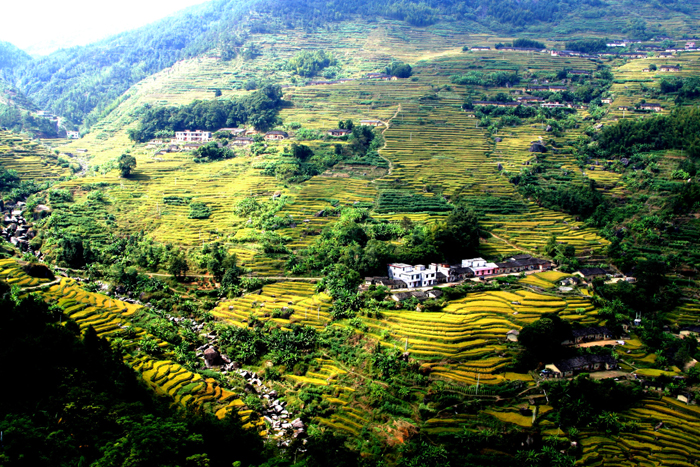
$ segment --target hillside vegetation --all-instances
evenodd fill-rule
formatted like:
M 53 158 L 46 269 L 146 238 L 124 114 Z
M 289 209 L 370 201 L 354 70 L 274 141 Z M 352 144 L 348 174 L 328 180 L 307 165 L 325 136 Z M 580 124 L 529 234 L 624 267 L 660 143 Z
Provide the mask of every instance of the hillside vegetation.
M 691 465 L 698 460 L 700 374 L 692 362 L 700 359 L 695 332 L 700 313 L 697 270 L 700 266 L 700 190 L 697 145 L 700 51 L 679 51 L 667 58 L 658 50 L 636 56 L 559 56 L 540 49 L 595 48 L 607 35 L 644 38 L 639 47 L 661 45 L 648 37 L 666 30 L 685 35 L 696 13 L 680 3 L 606 2 L 355 2 L 342 4 L 288 2 L 212 3 L 189 10 L 194 28 L 149 68 L 114 79 L 115 90 L 97 87 L 90 106 L 75 109 L 85 125 L 80 138 L 35 140 L 0 131 L 0 190 L 6 210 L 0 264 L 0 298 L 7 317 L 0 329 L 12 376 L 23 377 L 22 348 L 54 350 L 2 406 L 3 462 L 17 466 L 33 440 L 38 464 L 151 465 L 248 466 L 456 466 Z M 391 290 L 377 283 L 389 263 L 432 264 L 478 257 L 497 262 L 525 254 L 551 261 L 555 269 L 481 278 L 419 291 Z M 85 91 L 98 71 L 127 60 L 111 39 L 100 44 L 107 55 L 82 71 L 70 54 L 99 50 L 90 46 L 47 58 L 45 63 L 70 63 L 70 82 Z M 616 368 L 589 368 L 569 378 L 549 378 L 552 365 L 570 359 L 616 362 Z M 34 82 L 46 105 L 70 105 L 75 96 L 58 93 L 60 71 L 49 88 Z M 152 49 L 128 64 L 151 58 L 166 39 L 154 25 L 124 36 L 137 42 L 149 31 Z M 176 130 L 219 130 L 206 144 L 172 141 Z M 580 346 L 562 343 L 604 325 L 606 339 Z M 577 270 L 606 270 L 584 281 Z

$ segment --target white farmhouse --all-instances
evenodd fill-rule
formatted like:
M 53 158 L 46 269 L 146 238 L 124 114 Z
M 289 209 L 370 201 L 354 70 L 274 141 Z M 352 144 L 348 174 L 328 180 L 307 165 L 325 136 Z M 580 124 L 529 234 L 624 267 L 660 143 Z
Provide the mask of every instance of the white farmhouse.
M 409 288 L 421 287 L 435 285 L 437 282 L 437 271 L 433 268 L 428 269 L 423 265 L 416 265 L 414 266 L 403 263 L 394 263 L 388 265 L 388 275 L 391 280 L 400 280 L 405 282 Z
M 206 142 L 210 141 L 211 137 L 211 132 L 198 130 L 190 131 L 192 130 L 183 130 L 175 133 L 175 138 L 177 142 Z

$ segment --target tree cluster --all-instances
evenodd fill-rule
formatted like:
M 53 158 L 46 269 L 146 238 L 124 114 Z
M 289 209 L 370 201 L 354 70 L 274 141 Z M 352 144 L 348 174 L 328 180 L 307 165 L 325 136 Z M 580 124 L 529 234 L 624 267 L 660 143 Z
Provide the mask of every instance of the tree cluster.
M 233 99 L 221 99 L 210 101 L 196 101 L 190 104 L 179 107 L 170 106 L 164 107 L 146 108 L 142 115 L 137 128 L 128 130 L 129 137 L 135 142 L 145 142 L 155 137 L 156 133 L 163 130 L 174 131 L 180 131 L 188 129 L 199 129 L 213 131 L 226 127 L 235 127 L 245 124 L 253 125 L 258 130 L 264 131 L 272 127 L 277 122 L 277 113 L 283 104 L 281 87 L 277 86 L 267 85 L 249 95 Z

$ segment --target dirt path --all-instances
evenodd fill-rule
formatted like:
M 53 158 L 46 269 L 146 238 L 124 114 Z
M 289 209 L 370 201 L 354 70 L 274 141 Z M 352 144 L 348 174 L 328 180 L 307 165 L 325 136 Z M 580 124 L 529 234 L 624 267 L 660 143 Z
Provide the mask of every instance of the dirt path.
M 531 254 L 530 252 L 518 246 L 511 243 L 503 238 L 499 237 L 491 232 L 489 232 L 493 237 L 497 239 L 502 241 L 513 248 L 519 251 L 522 251 L 526 253 Z
M 402 109 L 400 103 L 394 115 L 390 119 L 383 123 L 385 124 L 385 129 L 380 133 L 384 134 L 390 127 L 391 121 L 397 117 L 399 113 Z M 381 158 L 387 161 L 388 165 L 389 165 L 388 172 L 385 176 L 391 174 L 393 170 L 393 164 L 391 160 L 387 158 L 382 155 L 381 150 L 377 152 Z M 387 144 L 386 139 L 382 150 L 386 148 Z M 376 179 L 371 181 L 376 182 Z M 383 177 L 378 177 L 381 178 Z

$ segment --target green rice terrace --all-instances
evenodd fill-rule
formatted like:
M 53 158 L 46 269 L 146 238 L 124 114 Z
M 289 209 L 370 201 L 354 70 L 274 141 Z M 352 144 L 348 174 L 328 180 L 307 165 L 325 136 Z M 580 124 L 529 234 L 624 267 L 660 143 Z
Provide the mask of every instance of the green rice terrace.
M 516 12 L 508 2 L 458 2 L 447 11 L 441 3 L 351 1 L 343 11 L 319 1 L 305 7 L 270 0 L 267 10 L 255 2 L 204 4 L 156 26 L 123 34 L 124 46 L 109 42 L 63 51 L 0 76 L 32 108 L 55 111 L 56 138 L 28 130 L 44 112 L 0 109 L 0 221 L 0 294 L 2 355 L 15 379 L 22 379 L 22 348 L 38 368 L 0 404 L 0 465 L 164 465 L 292 467 L 339 466 L 691 466 L 700 463 L 700 296 L 697 272 L 700 267 L 700 51 L 695 47 L 696 10 L 680 2 L 521 2 Z M 42 76 L 60 65 L 75 92 L 60 91 Z M 92 46 L 114 54 L 114 68 L 106 71 L 91 60 Z M 139 66 L 113 47 L 133 47 L 146 56 Z M 27 442 L 48 444 L 22 462 Z M 80 73 L 66 59 L 85 62 Z

